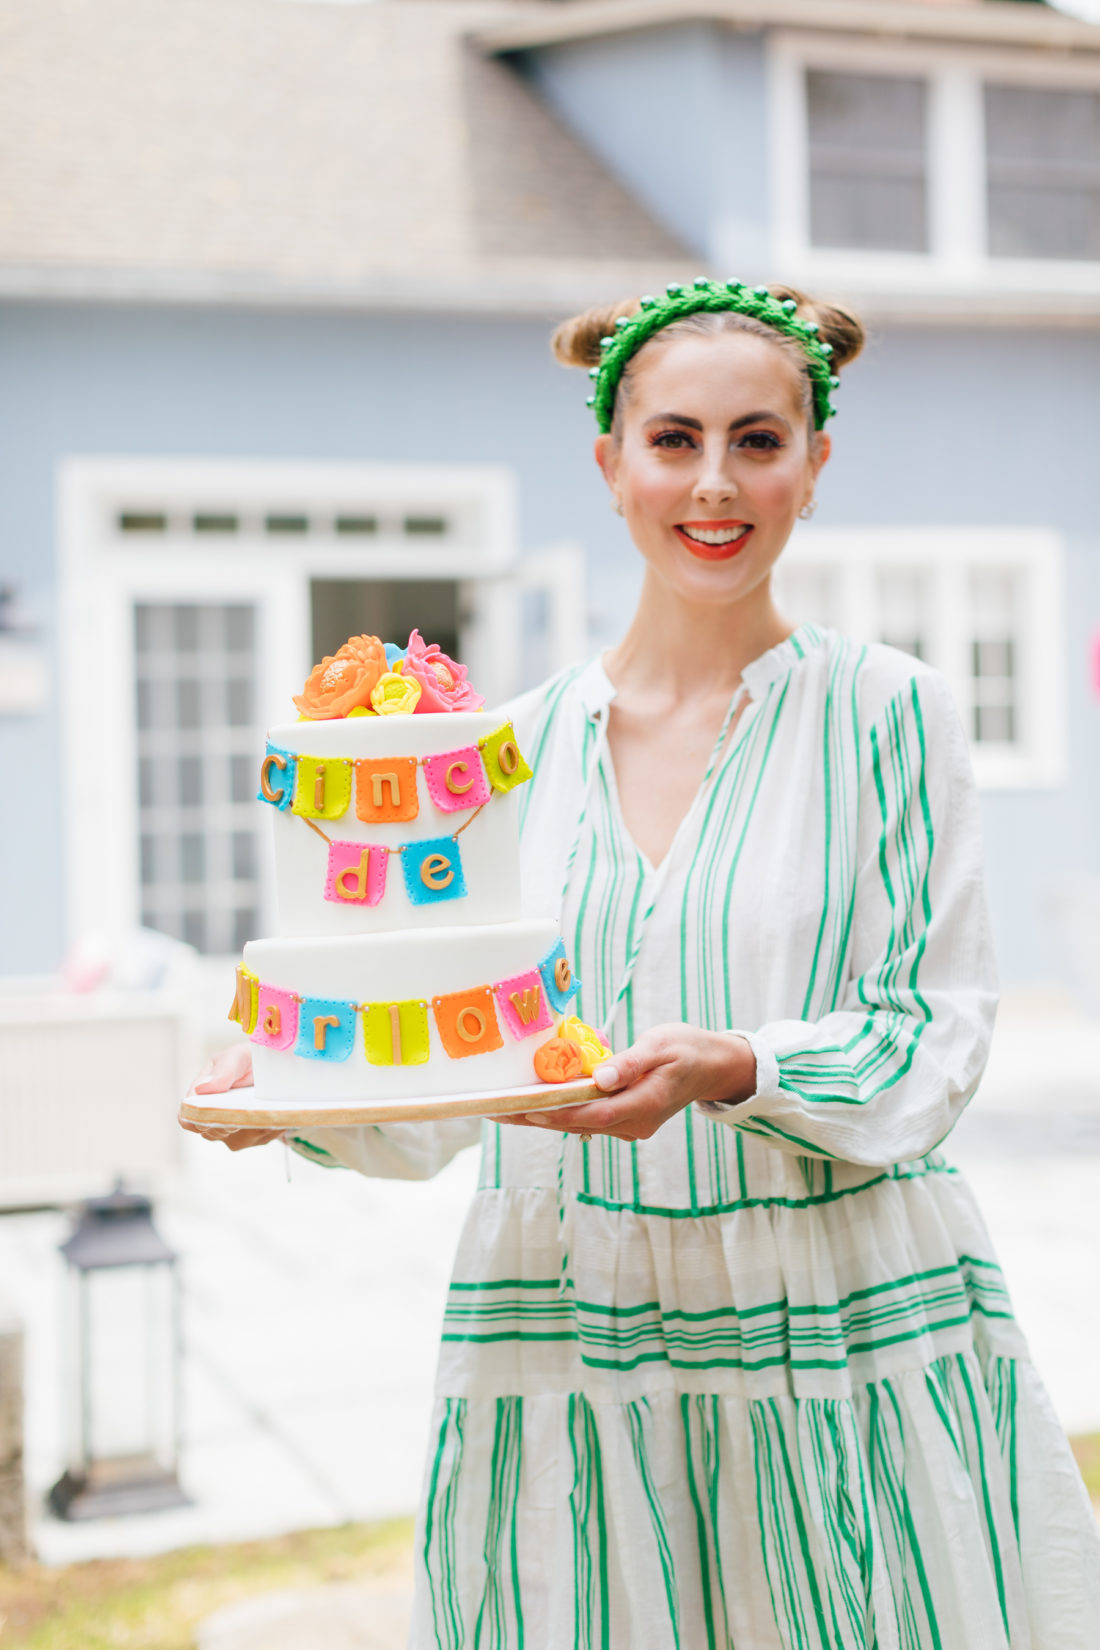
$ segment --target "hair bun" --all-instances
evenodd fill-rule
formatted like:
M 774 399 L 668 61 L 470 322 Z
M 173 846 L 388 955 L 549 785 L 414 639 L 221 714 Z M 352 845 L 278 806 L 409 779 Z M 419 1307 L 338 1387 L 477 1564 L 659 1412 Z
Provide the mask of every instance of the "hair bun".
M 619 316 L 635 314 L 640 307 L 639 298 L 632 297 L 615 304 L 594 307 L 561 323 L 552 334 L 551 349 L 556 359 L 563 365 L 582 367 L 599 366 L 601 359 L 601 339 L 614 332 L 614 323 Z
M 778 299 L 792 299 L 796 302 L 798 319 L 817 321 L 820 340 L 832 346 L 832 366 L 838 371 L 858 356 L 866 341 L 865 329 L 857 317 L 844 309 L 815 299 L 792 287 L 776 284 L 768 286 L 771 294 Z

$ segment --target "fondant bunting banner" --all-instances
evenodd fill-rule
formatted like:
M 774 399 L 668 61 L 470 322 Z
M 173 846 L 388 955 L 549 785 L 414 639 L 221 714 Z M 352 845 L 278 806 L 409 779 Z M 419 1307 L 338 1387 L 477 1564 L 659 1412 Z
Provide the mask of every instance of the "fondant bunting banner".
M 433 904 L 465 896 L 467 889 L 457 835 L 445 837 L 422 839 L 390 848 L 361 842 L 325 838 L 328 845 L 328 863 L 324 889 L 325 900 L 344 905 L 375 907 L 385 892 L 390 855 L 400 857 L 407 896 L 414 905 Z
M 286 751 L 269 741 L 261 764 L 258 800 L 309 819 L 335 820 L 347 813 L 354 792 L 356 816 L 365 823 L 402 823 L 419 816 L 417 769 L 423 767 L 429 797 L 440 812 L 451 813 L 477 808 L 488 801 L 493 791 L 507 793 L 533 776 L 519 749 L 510 721 L 475 743 L 420 759 L 409 757 L 357 759 L 314 756 Z
M 353 1052 L 357 1016 L 362 1020 L 364 1053 L 370 1065 L 410 1065 L 426 1063 L 430 1055 L 429 1005 L 444 1052 L 456 1060 L 502 1047 L 501 1020 L 515 1041 L 551 1028 L 579 988 L 560 940 L 537 967 L 513 977 L 424 1000 L 361 1002 L 307 997 L 265 984 L 243 966 L 237 968 L 236 990 L 229 1015 L 259 1045 L 313 1059 L 345 1062 Z

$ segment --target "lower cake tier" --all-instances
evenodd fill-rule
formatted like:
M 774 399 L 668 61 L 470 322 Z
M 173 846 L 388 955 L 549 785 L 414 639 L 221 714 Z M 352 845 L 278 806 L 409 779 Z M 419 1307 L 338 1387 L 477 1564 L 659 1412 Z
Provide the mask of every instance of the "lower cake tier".
M 255 1102 L 310 1104 L 431 1097 L 524 1087 L 536 1081 L 534 1051 L 553 1035 L 557 1017 L 570 1013 L 576 988 L 555 920 L 540 919 L 493 925 L 323 939 L 262 939 L 246 944 L 238 977 L 238 1015 L 253 1044 Z

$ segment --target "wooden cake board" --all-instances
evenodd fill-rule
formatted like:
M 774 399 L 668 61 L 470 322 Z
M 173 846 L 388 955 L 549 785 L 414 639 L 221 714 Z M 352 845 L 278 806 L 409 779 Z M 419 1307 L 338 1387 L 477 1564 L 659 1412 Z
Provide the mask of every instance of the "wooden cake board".
M 249 1086 L 207 1095 L 189 1094 L 182 1102 L 179 1114 L 181 1121 L 216 1126 L 250 1128 L 314 1128 L 363 1125 L 394 1121 L 435 1121 L 458 1117 L 499 1116 L 571 1106 L 604 1097 L 604 1092 L 587 1077 L 562 1084 L 535 1083 L 518 1089 L 399 1100 L 385 1100 L 304 1107 L 299 1101 L 266 1101 L 262 1106 L 244 1101 L 253 1091 Z

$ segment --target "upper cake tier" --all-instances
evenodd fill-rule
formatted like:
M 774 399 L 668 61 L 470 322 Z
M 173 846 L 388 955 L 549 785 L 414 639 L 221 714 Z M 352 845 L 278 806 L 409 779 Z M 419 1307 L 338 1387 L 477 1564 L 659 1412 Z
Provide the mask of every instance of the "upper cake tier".
M 370 716 L 296 722 L 271 729 L 261 770 L 260 797 L 270 805 L 274 836 L 279 936 L 318 937 L 511 922 L 520 916 L 519 850 L 516 787 L 529 773 L 509 725 L 489 712 Z

